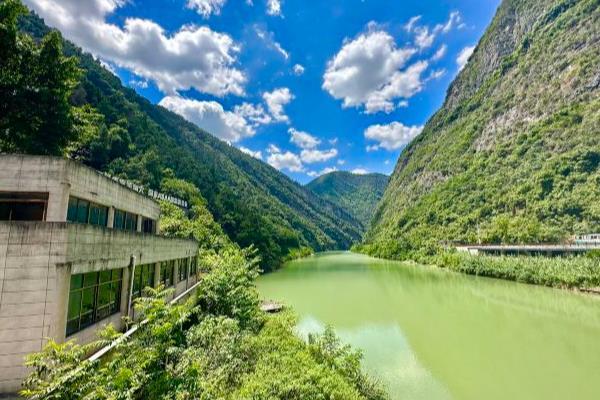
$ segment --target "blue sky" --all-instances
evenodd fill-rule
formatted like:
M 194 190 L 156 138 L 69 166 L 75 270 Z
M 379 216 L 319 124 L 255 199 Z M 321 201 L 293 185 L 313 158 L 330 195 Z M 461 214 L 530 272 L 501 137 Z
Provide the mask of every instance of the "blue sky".
M 315 1 L 299 0 L 25 0 L 49 25 L 59 28 L 65 36 L 96 56 L 126 84 L 153 102 L 166 106 L 219 137 L 269 163 L 303 184 L 321 173 L 332 169 L 390 173 L 403 147 L 420 132 L 424 123 L 442 104 L 446 90 L 488 25 L 498 5 L 499 0 L 459 0 L 406 2 L 378 0 Z

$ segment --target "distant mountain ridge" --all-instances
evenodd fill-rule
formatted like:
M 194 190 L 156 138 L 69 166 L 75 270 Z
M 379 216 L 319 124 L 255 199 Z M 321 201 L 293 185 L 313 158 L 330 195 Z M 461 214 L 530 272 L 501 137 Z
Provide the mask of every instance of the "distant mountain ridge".
M 600 2 L 592 0 L 504 0 L 467 64 L 451 85 L 444 104 L 427 123 L 422 133 L 402 152 L 365 240 L 365 251 L 378 256 L 401 258 L 412 252 L 431 252 L 446 242 L 523 243 L 561 241 L 573 234 L 600 231 L 600 61 Z
M 361 223 L 340 207 L 318 196 L 267 164 L 245 154 L 165 108 L 153 104 L 133 90 L 122 85 L 121 81 L 91 56 L 65 40 L 65 54 L 77 56 L 84 74 L 81 83 L 72 95 L 72 102 L 77 106 L 88 105 L 94 107 L 107 127 L 108 152 L 102 160 L 97 157 L 91 160 L 94 167 L 157 189 L 165 175 L 172 174 L 197 186 L 207 201 L 208 207 L 230 238 L 242 246 L 255 245 L 263 260 L 262 267 L 267 270 L 277 267 L 292 248 L 310 247 L 316 251 L 348 248 L 361 237 L 362 228 Z M 31 13 L 20 21 L 21 29 L 39 40 L 50 30 L 38 16 Z
M 365 230 L 367 229 L 373 216 L 376 207 L 384 192 L 388 182 L 389 177 L 383 174 L 376 173 L 366 174 L 356 174 L 344 171 L 336 171 L 323 175 L 308 183 L 306 186 L 321 197 L 341 207 L 360 221 Z

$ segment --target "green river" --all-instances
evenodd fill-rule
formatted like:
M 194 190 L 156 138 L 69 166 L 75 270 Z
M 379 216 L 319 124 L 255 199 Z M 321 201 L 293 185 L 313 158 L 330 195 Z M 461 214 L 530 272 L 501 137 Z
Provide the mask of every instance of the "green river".
M 257 283 L 264 299 L 279 300 L 292 307 L 299 316 L 298 330 L 300 335 L 322 330 L 329 323 L 344 341 L 363 351 L 365 370 L 381 381 L 394 399 L 600 399 L 600 298 L 566 291 L 457 274 L 434 268 L 381 260 L 346 252 L 320 254 L 289 263 L 280 271 L 262 276 Z

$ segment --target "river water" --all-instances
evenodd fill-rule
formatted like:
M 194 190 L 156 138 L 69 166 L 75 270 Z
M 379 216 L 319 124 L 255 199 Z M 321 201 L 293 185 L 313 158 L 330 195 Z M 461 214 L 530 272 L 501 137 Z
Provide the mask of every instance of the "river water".
M 394 399 L 600 399 L 600 298 L 566 291 L 453 273 L 434 268 L 381 260 L 346 252 L 320 254 L 289 263 L 282 270 L 259 277 L 258 286 L 263 298 L 279 300 L 292 307 L 299 316 L 298 330 L 301 335 L 322 330 L 326 324 L 332 325 L 342 339 L 363 351 L 365 371 L 381 381 Z

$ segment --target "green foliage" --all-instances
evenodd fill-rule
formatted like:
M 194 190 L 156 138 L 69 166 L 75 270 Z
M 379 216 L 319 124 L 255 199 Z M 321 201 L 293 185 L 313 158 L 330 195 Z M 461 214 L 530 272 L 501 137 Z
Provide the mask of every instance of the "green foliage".
M 403 152 L 361 248 L 373 255 L 404 259 L 435 254 L 443 243 L 537 243 L 566 241 L 574 234 L 600 231 L 600 102 L 597 67 L 600 62 L 599 32 L 600 6 L 597 0 L 555 0 L 527 1 L 505 0 L 467 65 L 452 84 L 443 107 L 428 121 L 422 133 Z
M 491 277 L 527 283 L 564 288 L 596 288 L 600 286 L 600 261 L 592 256 L 586 257 L 581 256 L 575 257 L 531 257 L 521 256 L 517 257 L 511 256 L 474 256 L 467 253 L 445 251 L 433 257 L 419 259 L 421 262 L 432 263 L 444 268 L 459 272 L 475 275 Z
M 314 250 L 309 247 L 302 247 L 298 249 L 291 249 L 288 254 L 284 259 L 285 262 L 290 261 L 310 256 L 314 254 Z
M 312 336 L 308 345 L 294 334 L 295 319 L 286 314 L 268 318 L 259 310 L 257 290 L 252 283 L 256 275 L 256 264 L 248 260 L 240 249 L 232 248 L 205 261 L 212 269 L 205 279 L 195 301 L 171 306 L 164 300 L 169 292 L 162 289 L 146 289 L 149 296 L 136 299 L 136 311 L 146 317 L 148 322 L 139 325 L 135 335 L 118 343 L 110 356 L 102 362 L 83 361 L 87 349 L 70 342 L 62 346 L 51 341 L 41 352 L 30 357 L 28 363 L 33 369 L 21 394 L 29 398 L 62 399 L 84 398 L 97 399 L 305 399 L 385 399 L 385 393 L 360 371 L 360 354 L 341 344 L 330 329 L 322 336 Z M 117 337 L 109 327 L 108 336 Z
M 75 58 L 62 56 L 62 39 L 59 33 L 55 31 L 47 33 L 38 45 L 29 36 L 17 32 L 17 18 L 27 11 L 18 0 L 7 0 L 0 3 L 0 151 L 58 155 L 76 135 L 75 122 L 69 98 L 78 80 L 80 72 Z
M 368 228 L 377 205 L 383 195 L 388 182 L 389 177 L 382 174 L 366 174 L 362 175 L 343 171 L 336 171 L 321 176 L 315 179 L 306 185 L 311 190 L 323 198 L 336 204 L 342 208 L 361 222 L 363 230 Z

